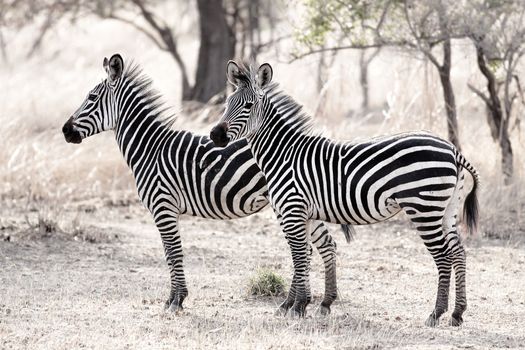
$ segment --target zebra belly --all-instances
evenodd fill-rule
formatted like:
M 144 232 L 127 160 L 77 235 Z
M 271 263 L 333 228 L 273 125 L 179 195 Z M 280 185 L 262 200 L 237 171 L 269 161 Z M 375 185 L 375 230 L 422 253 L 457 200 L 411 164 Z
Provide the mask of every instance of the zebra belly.
M 220 219 L 227 219 L 245 217 L 261 210 L 268 205 L 267 191 L 266 182 L 261 172 L 256 172 L 244 169 L 251 164 L 241 164 L 236 172 L 229 172 L 214 174 L 216 176 L 209 176 L 205 174 L 195 177 L 198 181 L 200 190 L 191 189 L 186 186 L 184 189 L 184 200 L 185 214 L 207 218 Z
M 326 210 L 319 208 L 315 210 L 312 216 L 315 219 L 332 223 L 340 224 L 363 225 L 381 222 L 389 219 L 397 214 L 401 211 L 401 208 L 397 202 L 392 198 L 388 198 L 382 203 L 376 203 L 374 212 L 370 213 L 363 205 L 360 205 L 355 208 L 350 207 L 348 210 L 344 210 L 345 206 L 341 204 L 338 211 L 328 212 Z M 350 198 L 347 198 L 347 204 L 351 203 Z
M 183 214 L 205 218 L 222 220 L 246 217 L 260 211 L 268 205 L 268 200 L 263 191 L 260 191 L 245 198 L 242 193 L 237 193 L 235 194 L 226 192 L 221 195 L 220 200 L 211 199 L 213 201 L 205 202 L 207 198 L 202 198 L 199 206 L 185 204 L 185 209 Z

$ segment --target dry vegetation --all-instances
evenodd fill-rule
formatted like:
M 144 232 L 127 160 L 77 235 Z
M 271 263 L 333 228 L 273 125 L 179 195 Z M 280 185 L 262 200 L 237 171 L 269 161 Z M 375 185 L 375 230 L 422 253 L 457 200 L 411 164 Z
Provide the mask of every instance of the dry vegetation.
M 514 129 L 516 183 L 504 187 L 499 172 L 499 153 L 486 124 L 483 106 L 468 90 L 465 82 L 477 80 L 466 46 L 458 51 L 453 77 L 457 90 L 460 131 L 464 154 L 478 169 L 482 177 L 481 204 L 481 235 L 467 240 L 469 308 L 465 315 L 465 325 L 456 330 L 444 325 L 432 330 L 422 325 L 433 304 L 437 277 L 433 263 L 417 236 L 404 220 L 356 229 L 359 237 L 348 247 L 335 226 L 332 230 L 339 244 L 339 298 L 330 317 L 290 320 L 272 316 L 281 297 L 253 297 L 249 291 L 250 280 L 259 266 L 267 266 L 289 281 L 291 266 L 289 251 L 269 211 L 246 219 L 213 223 L 186 217 L 182 223 L 186 270 L 190 291 L 184 313 L 177 315 L 163 313 L 162 306 L 168 291 L 168 275 L 158 234 L 147 212 L 139 205 L 131 176 L 119 154 L 112 134 L 97 135 L 77 146 L 65 144 L 59 128 L 103 75 L 102 58 L 118 52 L 139 62 L 171 105 L 182 112 L 175 126 L 207 133 L 209 126 L 186 114 L 178 99 L 178 73 L 170 59 L 158 53 L 144 37 L 117 23 L 82 21 L 78 27 L 58 26 L 39 57 L 13 64 L 22 57 L 11 54 L 12 65 L 0 67 L 0 134 L 3 140 L 0 155 L 0 348 L 266 348 L 494 348 L 525 347 L 525 296 L 523 286 L 525 279 L 525 210 L 523 130 Z M 348 112 L 359 106 L 353 53 L 342 54 L 331 68 L 326 104 L 317 117 L 319 126 L 327 134 L 345 140 L 415 129 L 428 129 L 445 136 L 445 124 L 437 75 L 423 62 L 386 50 L 371 66 L 372 103 L 377 111 L 369 114 Z M 314 111 L 317 99 L 313 73 L 317 61 L 312 57 L 289 65 L 275 62 L 275 77 L 288 92 Z M 322 264 L 316 255 L 312 280 L 316 304 L 322 293 Z M 24 46 L 31 33 L 29 28 L 18 36 L 16 45 Z

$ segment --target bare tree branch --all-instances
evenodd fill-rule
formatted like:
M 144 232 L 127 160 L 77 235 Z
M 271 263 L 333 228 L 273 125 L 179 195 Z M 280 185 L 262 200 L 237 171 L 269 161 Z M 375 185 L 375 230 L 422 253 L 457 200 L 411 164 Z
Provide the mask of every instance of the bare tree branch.
M 484 101 L 488 108 L 492 109 L 492 105 L 490 99 L 482 92 L 473 85 L 471 83 L 467 83 L 468 88 L 480 98 Z
M 425 55 L 438 69 L 441 68 L 441 64 L 440 64 L 432 53 L 428 50 L 422 46 L 419 34 L 417 32 L 413 24 L 409 13 L 407 0 L 405 0 L 403 6 L 404 16 L 405 14 L 405 20 L 412 35 L 415 38 L 416 44 L 417 49 Z
M 390 46 L 394 47 L 395 46 L 408 46 L 409 43 L 402 41 L 391 42 L 368 44 L 353 44 L 323 48 L 313 49 L 307 52 L 298 54 L 292 54 L 292 59 L 286 62 L 290 63 L 308 56 L 319 53 L 328 51 L 332 52 L 345 50 L 358 49 L 366 49 L 383 47 Z
M 136 21 L 131 20 L 118 16 L 114 14 L 111 14 L 104 18 L 112 19 L 125 23 L 132 26 L 147 36 L 154 44 L 158 46 L 161 50 L 168 51 L 168 49 L 155 35 L 145 28 L 137 24 Z

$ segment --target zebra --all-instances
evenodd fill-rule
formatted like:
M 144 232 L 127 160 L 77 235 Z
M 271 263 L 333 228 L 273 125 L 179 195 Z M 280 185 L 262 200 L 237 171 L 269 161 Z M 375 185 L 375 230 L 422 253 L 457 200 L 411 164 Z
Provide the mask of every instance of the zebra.
M 173 129 L 174 116 L 168 114 L 159 94 L 152 87 L 152 82 L 137 64 L 124 64 L 123 56 L 116 54 L 109 59 L 104 58 L 103 67 L 109 76 L 91 90 L 77 111 L 67 120 L 62 129 L 65 139 L 69 143 L 79 144 L 85 138 L 107 130 L 113 130 L 120 150 L 134 177 L 139 197 L 143 204 L 151 213 L 160 234 L 170 272 L 170 295 L 164 306 L 171 311 L 183 310 L 183 302 L 188 294 L 183 267 L 183 255 L 179 224 L 179 216 L 184 215 L 223 220 L 245 217 L 260 211 L 268 205 L 266 181 L 254 160 L 246 140 L 242 139 L 223 149 L 215 147 L 209 137 L 196 135 L 188 131 Z M 322 257 L 325 270 L 325 295 L 322 303 L 331 304 L 337 295 L 336 274 L 336 244 L 323 223 L 317 222 L 311 226 L 309 232 L 312 242 Z M 350 228 L 344 227 L 345 236 L 349 241 L 351 232 Z M 295 294 L 295 285 L 293 280 L 289 293 Z
M 478 219 L 477 189 L 479 185 L 479 176 L 474 168 L 452 144 L 430 133 L 418 132 L 386 136 L 361 142 L 340 143 L 314 133 L 311 119 L 293 99 L 278 89 L 278 83 L 272 83 L 273 70 L 267 62 L 257 69 L 252 65 L 230 61 L 227 66 L 227 78 L 236 90 L 227 97 L 225 111 L 217 125 L 212 128 L 210 136 L 216 145 L 224 146 L 245 136 L 255 159 L 267 180 L 270 202 L 277 215 L 291 249 L 296 285 L 296 294 L 293 304 L 287 299 L 281 306 L 283 314 L 290 310 L 291 316 L 304 316 L 311 297 L 309 278 L 309 262 L 307 258 L 308 235 L 305 230 L 312 219 L 342 224 L 363 225 L 384 221 L 403 211 L 414 225 L 435 262 L 438 272 L 438 287 L 435 308 L 425 322 L 427 326 L 437 326 L 440 317 L 448 308 L 448 298 L 451 270 L 455 270 L 456 295 L 455 306 L 449 325 L 458 326 L 463 322 L 462 316 L 467 307 L 465 274 L 466 270 L 465 252 L 456 227 L 456 222 L 464 180 L 463 167 L 473 176 L 474 184 L 465 201 L 464 214 L 470 234 L 476 230 Z

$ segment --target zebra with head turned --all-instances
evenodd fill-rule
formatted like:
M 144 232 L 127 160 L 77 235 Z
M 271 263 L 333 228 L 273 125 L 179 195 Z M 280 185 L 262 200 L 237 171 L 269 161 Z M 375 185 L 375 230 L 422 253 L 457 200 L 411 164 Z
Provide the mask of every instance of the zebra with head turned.
M 456 305 L 450 323 L 456 326 L 462 323 L 462 315 L 466 308 L 465 253 L 456 228 L 456 221 L 464 179 L 462 168 L 468 170 L 474 178 L 474 185 L 465 202 L 465 215 L 469 231 L 475 230 L 477 223 L 477 208 L 476 189 L 478 185 L 478 174 L 453 145 L 435 136 L 425 133 L 400 134 L 357 143 L 339 143 L 312 133 L 311 119 L 302 111 L 302 107 L 282 92 L 278 92 L 276 83 L 270 84 L 273 73 L 270 64 L 264 64 L 258 69 L 230 61 L 227 67 L 227 78 L 237 88 L 227 99 L 227 107 L 218 125 L 213 128 L 210 135 L 215 144 L 221 146 L 245 136 L 255 159 L 267 180 L 270 202 L 276 212 L 291 249 L 296 283 L 296 294 L 293 304 L 287 299 L 281 306 L 284 313 L 289 307 L 294 315 L 305 315 L 305 309 L 311 298 L 308 276 L 309 262 L 307 257 L 308 237 L 306 230 L 311 220 L 318 220 L 356 225 L 369 224 L 386 220 L 402 210 L 414 224 L 437 265 L 439 282 L 435 307 L 425 324 L 432 326 L 437 324 L 440 316 L 447 310 L 451 269 L 455 270 L 456 284 Z
M 151 80 L 142 74 L 141 69 L 136 65 L 128 65 L 124 69 L 124 60 L 117 54 L 108 59 L 104 59 L 103 66 L 109 76 L 90 91 L 83 103 L 64 125 L 62 130 L 67 142 L 80 144 L 83 139 L 103 131 L 113 130 L 120 150 L 133 174 L 141 201 L 152 214 L 161 236 L 171 276 L 171 292 L 165 306 L 174 311 L 182 309 L 182 303 L 188 293 L 184 276 L 182 246 L 178 221 L 181 214 L 222 220 L 244 217 L 259 211 L 268 204 L 266 182 L 255 162 L 245 139 L 233 143 L 227 148 L 215 148 L 209 138 L 186 131 L 172 129 L 173 117 L 165 113 L 166 109 L 160 101 L 160 95 L 151 88 Z M 331 304 L 337 294 L 336 279 L 336 245 L 323 223 L 319 222 L 311 226 L 309 232 L 313 243 L 324 261 L 326 286 L 324 303 Z M 290 293 L 295 293 L 295 285 L 292 281 Z M 349 238 L 347 229 L 344 234 Z

